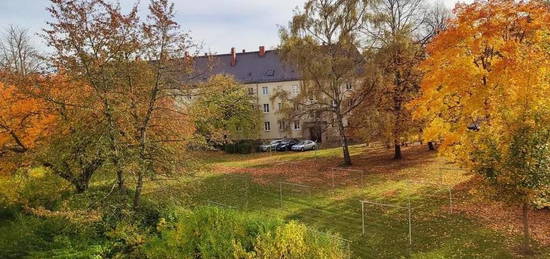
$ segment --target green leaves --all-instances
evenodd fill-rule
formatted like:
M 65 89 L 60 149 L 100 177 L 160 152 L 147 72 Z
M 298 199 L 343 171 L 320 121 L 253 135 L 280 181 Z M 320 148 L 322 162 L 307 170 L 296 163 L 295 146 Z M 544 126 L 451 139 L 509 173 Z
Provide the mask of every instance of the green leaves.
M 261 115 L 255 104 L 255 97 L 246 92 L 247 89 L 238 84 L 233 78 L 223 75 L 219 75 L 213 77 L 207 82 L 200 86 L 194 94 L 198 95 L 198 98 L 190 104 L 191 115 L 195 121 L 196 131 L 195 133 L 196 143 L 203 139 L 210 145 L 221 145 L 233 142 L 240 139 L 254 139 L 258 136 L 260 127 L 259 126 Z

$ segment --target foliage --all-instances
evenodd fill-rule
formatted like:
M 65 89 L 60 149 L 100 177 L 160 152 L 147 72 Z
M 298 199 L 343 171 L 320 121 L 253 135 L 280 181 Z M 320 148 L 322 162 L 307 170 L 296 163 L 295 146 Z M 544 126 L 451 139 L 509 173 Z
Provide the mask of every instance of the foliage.
M 392 33 L 388 33 L 382 46 L 368 52 L 367 56 L 369 61 L 366 70 L 369 75 L 376 80 L 378 86 L 375 101 L 362 103 L 360 108 L 363 112 L 352 118 L 352 125 L 358 129 L 364 139 L 369 140 L 380 140 L 395 147 L 394 159 L 401 159 L 400 149 L 402 144 L 420 132 L 419 122 L 412 119 L 411 112 L 404 106 L 418 94 L 420 80 L 423 76 L 417 66 L 421 60 L 423 52 L 422 46 L 414 41 L 408 31 Z
M 439 135 L 444 137 L 444 152 L 451 154 L 469 168 L 483 168 L 479 163 L 488 163 L 486 166 L 496 169 L 512 171 L 528 176 L 534 174 L 544 177 L 547 172 L 535 169 L 543 162 L 542 157 L 523 156 L 544 151 L 544 138 L 550 116 L 548 95 L 550 90 L 548 71 L 550 56 L 548 48 L 550 16 L 546 8 L 535 2 L 521 3 L 505 0 L 488 3 L 477 2 L 471 5 L 461 5 L 456 9 L 457 18 L 452 20 L 450 28 L 435 38 L 429 47 L 429 58 L 421 65 L 426 74 L 422 84 L 422 96 L 410 105 L 416 109 L 415 116 L 429 118 L 431 122 L 428 128 L 426 139 L 437 139 Z M 526 197 L 518 193 L 510 196 L 522 200 Z M 525 179 L 513 179 L 520 182 Z M 483 173 L 486 177 L 492 174 Z
M 212 76 L 206 83 L 199 86 L 197 99 L 193 101 L 190 108 L 196 129 L 195 134 L 204 138 L 209 145 L 213 146 L 217 146 L 231 143 L 237 140 L 248 139 L 255 139 L 258 137 L 261 114 L 255 104 L 255 97 L 248 94 L 242 86 L 231 77 L 223 75 Z
M 347 119 L 362 102 L 369 98 L 375 85 L 369 80 L 362 79 L 361 72 L 364 61 L 360 52 L 361 42 L 359 35 L 359 28 L 364 27 L 367 19 L 366 11 L 369 1 L 352 0 L 340 1 L 308 0 L 304 5 L 303 9 L 297 11 L 289 24 L 288 28 L 282 28 L 280 32 L 281 42 L 279 48 L 283 60 L 296 69 L 302 77 L 301 92 L 297 94 L 280 91 L 273 97 L 292 104 L 284 108 L 282 113 L 291 119 L 302 119 L 311 121 L 317 129 L 321 130 L 331 123 L 336 128 L 342 148 L 344 164 L 348 165 L 352 163 L 348 147 L 349 137 L 347 133 Z M 351 89 L 347 88 L 348 83 L 352 85 Z
M 162 257 L 167 258 L 258 258 L 340 258 L 344 256 L 341 247 L 329 238 L 309 231 L 305 226 L 294 222 L 285 224 L 281 221 L 268 219 L 217 208 L 203 207 L 184 213 L 173 225 L 167 224 L 160 225 L 161 233 L 159 237 L 154 239 L 146 245 L 145 251 L 149 257 L 154 258 Z
M 394 146 L 394 159 L 402 159 L 401 147 L 402 143 L 418 135 L 421 130 L 422 120 L 413 121 L 410 110 L 406 109 L 405 105 L 418 95 L 420 81 L 423 73 L 418 69 L 418 65 L 424 57 L 424 44 L 445 27 L 447 12 L 444 7 L 436 6 L 430 9 L 425 9 L 426 1 L 422 0 L 382 0 L 374 3 L 370 11 L 371 20 L 368 26 L 361 28 L 371 45 L 364 53 L 366 59 L 365 72 L 377 86 L 376 91 L 376 97 L 369 102 L 362 103 L 360 108 L 363 112 L 352 118 L 352 124 L 358 134 L 365 139 L 370 140 L 374 139 L 383 141 L 389 145 Z
M 125 176 L 131 174 L 137 177 L 134 195 L 134 207 L 139 205 L 144 179 L 148 176 L 171 173 L 181 168 L 186 158 L 183 153 L 187 138 L 194 129 L 183 108 L 176 101 L 188 86 L 185 78 L 191 74 L 192 62 L 179 58 L 193 45 L 188 35 L 179 31 L 179 26 L 174 20 L 174 5 L 166 0 L 150 0 L 148 17 L 143 21 L 139 18 L 137 5 L 125 14 L 119 5 L 100 0 L 84 1 L 53 0 L 48 12 L 53 18 L 42 35 L 54 51 L 48 60 L 63 72 L 68 83 L 80 89 L 88 98 L 74 102 L 59 98 L 55 103 L 63 110 L 68 107 L 76 111 L 70 118 L 67 129 L 74 143 L 83 128 L 76 126 L 75 118 L 83 118 L 97 129 L 87 132 L 90 138 L 75 145 L 57 145 L 68 153 L 77 150 L 85 150 L 86 155 L 95 154 L 100 156 L 88 157 L 90 163 L 86 163 L 79 171 L 86 171 L 86 167 L 97 164 L 98 159 L 116 173 L 119 190 L 125 190 Z M 78 163 L 78 155 L 65 157 L 71 160 L 62 162 Z
M 51 133 L 55 127 L 57 116 L 53 114 L 45 101 L 28 94 L 24 88 L 0 82 L 0 96 L 3 100 L 0 103 L 0 174 L 12 173 L 18 166 L 25 165 L 24 154 L 28 151 L 40 146 Z
M 252 141 L 248 140 L 250 141 L 240 141 L 236 143 L 224 145 L 224 151 L 227 153 L 232 153 L 249 154 L 258 151 L 259 147 L 262 143 L 259 141 Z
M 2 177 L 0 180 L 0 206 L 12 207 L 42 207 L 51 209 L 57 207 L 64 194 L 63 191 L 64 182 L 58 177 L 50 173 L 45 168 L 35 168 L 33 169 L 19 169 L 14 175 L 7 177 Z
M 3 221 L 0 227 L 0 257 L 5 258 L 49 258 L 53 257 L 62 258 L 97 258 L 106 255 L 105 246 L 94 233 L 93 229 L 86 225 L 69 223 L 63 217 L 44 218 L 40 218 L 17 213 L 16 217 L 9 221 Z
M 548 166 L 549 145 L 548 126 L 550 122 L 550 54 L 549 50 L 550 32 L 550 14 L 547 6 L 538 1 L 520 2 L 509 0 L 500 0 L 487 2 L 477 1 L 470 5 L 459 5 L 455 10 L 457 17 L 451 21 L 448 29 L 438 35 L 428 47 L 429 58 L 421 65 L 426 74 L 422 83 L 422 96 L 411 104 L 417 116 L 426 118 L 431 121 L 426 137 L 431 140 L 440 136 L 444 137 L 443 152 L 450 154 L 460 163 L 485 177 L 487 183 L 498 192 L 497 198 L 510 202 L 524 204 L 523 212 L 525 240 L 528 236 L 527 205 L 534 200 L 538 193 L 546 191 L 550 185 Z

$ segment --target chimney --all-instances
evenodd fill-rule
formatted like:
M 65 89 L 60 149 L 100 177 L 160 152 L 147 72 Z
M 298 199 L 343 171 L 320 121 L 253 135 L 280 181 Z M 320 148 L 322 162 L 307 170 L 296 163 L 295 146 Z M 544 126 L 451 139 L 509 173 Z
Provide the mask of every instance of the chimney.
M 235 48 L 233 48 L 235 47 L 231 48 L 231 55 L 232 57 L 231 62 L 231 66 L 235 66 L 237 62 L 237 57 Z
M 260 46 L 259 49 L 259 56 L 261 57 L 265 56 L 265 46 Z

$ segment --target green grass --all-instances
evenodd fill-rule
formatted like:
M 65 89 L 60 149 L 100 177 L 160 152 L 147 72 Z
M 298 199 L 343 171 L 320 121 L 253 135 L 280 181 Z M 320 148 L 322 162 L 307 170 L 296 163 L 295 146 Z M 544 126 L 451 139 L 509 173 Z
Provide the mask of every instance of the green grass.
M 514 250 L 519 241 L 516 237 L 508 236 L 489 229 L 474 219 L 469 218 L 459 213 L 450 213 L 449 208 L 448 189 L 427 184 L 410 184 L 411 180 L 418 181 L 437 182 L 441 180 L 440 168 L 453 166 L 432 154 L 423 154 L 411 161 L 393 164 L 385 150 L 377 150 L 354 145 L 351 149 L 354 160 L 382 154 L 382 165 L 376 167 L 386 169 L 385 173 L 367 173 L 362 180 L 364 185 L 360 186 L 360 176 L 351 174 L 342 179 L 338 179 L 333 189 L 331 181 L 324 180 L 310 187 L 295 187 L 283 185 L 283 199 L 281 204 L 279 182 L 293 181 L 293 177 L 275 174 L 236 173 L 226 174 L 217 172 L 215 168 L 231 168 L 235 171 L 265 170 L 287 164 L 298 163 L 293 172 L 300 176 L 300 162 L 318 161 L 330 166 L 338 166 L 341 150 L 337 148 L 321 150 L 317 152 L 240 155 L 211 154 L 208 159 L 213 171 L 196 176 L 187 187 L 173 192 L 186 192 L 186 205 L 218 204 L 220 206 L 261 214 L 265 214 L 288 220 L 298 220 L 322 231 L 337 233 L 349 241 L 353 258 L 513 258 L 517 256 Z M 362 235 L 361 200 L 371 200 L 406 207 L 410 200 L 412 208 L 412 234 L 413 244 L 409 246 L 408 233 L 408 214 L 407 209 L 384 208 L 370 205 L 366 206 L 366 235 Z M 462 171 L 445 171 L 443 183 L 454 185 L 469 179 Z M 462 202 L 469 198 L 465 194 L 455 197 L 455 202 Z M 540 250 L 539 255 L 550 254 L 550 250 L 547 248 Z M 359 167 L 369 169 L 369 159 Z M 310 172 L 308 178 L 315 178 L 315 174 Z M 318 173 L 320 179 L 323 172 Z
M 352 258 L 516 258 L 520 238 L 492 230 L 476 219 L 457 212 L 450 213 L 448 190 L 445 186 L 457 186 L 471 178 L 460 170 L 444 171 L 440 169 L 457 167 L 434 154 L 419 148 L 406 148 L 404 152 L 405 160 L 397 162 L 391 160 L 391 151 L 380 147 L 367 147 L 359 145 L 350 148 L 354 164 L 352 168 L 364 170 L 364 174 L 354 172 L 329 170 L 341 164 L 341 148 L 324 149 L 314 152 L 260 153 L 247 155 L 213 152 L 197 154 L 207 166 L 198 171 L 169 179 L 162 178 L 146 182 L 144 189 L 144 201 L 159 207 L 163 204 L 185 209 L 206 205 L 213 205 L 285 220 L 297 220 L 320 231 L 337 234 L 348 241 Z M 6 215 L 0 214 L 0 232 L 8 233 L 1 240 L 14 240 L 22 244 L 16 246 L 6 243 L 4 249 L 15 249 L 13 255 L 23 248 L 32 252 L 49 252 L 71 246 L 68 252 L 96 253 L 94 249 L 103 247 L 104 240 L 91 234 L 80 235 L 76 228 L 74 236 L 62 234 L 68 239 L 50 238 L 57 229 L 41 226 L 50 223 L 29 215 L 18 222 L 6 209 Z M 96 174 L 89 192 L 70 200 L 69 207 L 78 208 L 106 198 L 114 183 L 114 176 L 107 174 Z M 400 206 L 406 208 L 389 208 L 365 204 L 365 235 L 362 234 L 361 199 Z M 466 191 L 453 191 L 454 204 L 472 202 L 473 197 Z M 408 203 L 412 206 L 412 246 L 408 239 Z M 550 247 L 540 247 L 535 258 L 550 258 Z M 28 221 L 34 223 L 35 227 L 23 228 L 18 225 Z M 129 175 L 126 182 L 131 190 L 135 184 Z M 34 247 L 41 242 L 52 244 L 39 249 Z M 50 190 L 59 190 L 59 186 L 52 182 Z M 280 182 L 299 184 L 304 186 L 284 184 Z M 29 238 L 20 237 L 26 232 Z M 335 172 L 334 182 L 331 173 Z

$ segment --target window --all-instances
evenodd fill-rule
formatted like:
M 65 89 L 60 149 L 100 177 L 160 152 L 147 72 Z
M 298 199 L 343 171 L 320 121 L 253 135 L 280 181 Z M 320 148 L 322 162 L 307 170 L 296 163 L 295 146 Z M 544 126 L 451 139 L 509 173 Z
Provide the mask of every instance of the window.
M 264 122 L 264 130 L 266 131 L 270 131 L 271 129 L 269 120 L 268 122 Z
M 294 128 L 293 126 L 294 130 L 300 130 L 300 121 L 294 121 Z
M 282 108 L 282 103 L 278 103 L 278 110 L 281 111 L 283 107 Z
M 268 95 L 269 94 L 268 87 L 262 87 L 262 91 L 263 95 Z
M 352 84 L 350 83 L 346 83 L 345 87 L 347 91 L 348 90 L 352 90 Z
M 296 85 L 292 86 L 291 94 L 292 93 L 293 95 L 297 95 L 299 91 L 298 88 L 298 87 L 299 86 Z
M 254 89 L 252 88 L 248 88 L 248 93 L 249 95 L 253 95 L 254 93 Z
M 280 122 L 279 120 L 279 128 L 280 130 L 284 130 L 285 128 L 285 121 L 281 120 Z
M 264 113 L 269 113 L 269 104 L 263 104 L 263 109 Z

